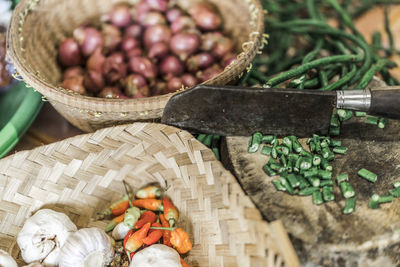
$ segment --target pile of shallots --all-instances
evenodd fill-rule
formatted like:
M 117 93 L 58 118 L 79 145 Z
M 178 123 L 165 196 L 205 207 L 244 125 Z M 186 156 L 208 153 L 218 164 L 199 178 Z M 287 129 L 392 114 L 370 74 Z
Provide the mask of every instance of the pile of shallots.
M 124 4 L 117 4 L 110 13 L 101 17 L 101 26 L 97 28 L 85 24 L 74 30 L 72 38 L 65 39 L 59 46 L 59 60 L 64 68 L 62 87 L 78 94 L 108 98 L 139 98 L 175 92 L 183 87 L 188 88 L 217 76 L 222 70 L 237 58 L 233 53 L 234 47 L 232 40 L 221 32 L 222 21 L 221 17 L 213 6 L 207 3 L 201 3 L 192 7 L 186 12 L 165 0 L 142 0 L 134 7 Z

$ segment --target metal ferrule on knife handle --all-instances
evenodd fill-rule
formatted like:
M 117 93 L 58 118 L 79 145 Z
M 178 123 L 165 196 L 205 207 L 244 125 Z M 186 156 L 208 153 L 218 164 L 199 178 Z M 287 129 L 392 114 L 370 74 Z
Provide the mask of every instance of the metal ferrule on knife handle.
M 367 90 L 355 90 L 341 91 L 337 91 L 337 108 L 342 109 L 361 111 L 369 111 L 369 110 L 371 106 L 371 92 L 368 88 Z

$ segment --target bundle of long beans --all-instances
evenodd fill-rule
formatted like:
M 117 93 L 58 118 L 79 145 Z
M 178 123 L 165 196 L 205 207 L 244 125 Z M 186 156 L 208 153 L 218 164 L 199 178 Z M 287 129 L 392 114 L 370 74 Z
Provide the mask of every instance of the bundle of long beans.
M 388 85 L 396 85 L 400 83 L 389 73 L 390 69 L 397 65 L 386 57 L 399 52 L 395 51 L 386 8 L 385 17 L 385 26 L 390 42 L 390 48 L 382 47 L 380 33 L 375 33 L 373 37 L 373 44 L 370 45 L 356 28 L 352 21 L 357 17 L 377 4 L 400 3 L 400 1 L 381 1 L 364 0 L 357 4 L 350 1 L 324 0 L 326 1 L 310 0 L 302 1 L 276 0 L 274 1 L 262 1 L 263 6 L 268 13 L 266 17 L 266 32 L 269 36 L 269 45 L 265 47 L 263 54 L 254 60 L 252 69 L 241 79 L 241 84 L 254 85 L 259 84 L 265 87 L 286 87 L 304 89 L 340 90 L 365 88 L 375 75 L 379 75 Z

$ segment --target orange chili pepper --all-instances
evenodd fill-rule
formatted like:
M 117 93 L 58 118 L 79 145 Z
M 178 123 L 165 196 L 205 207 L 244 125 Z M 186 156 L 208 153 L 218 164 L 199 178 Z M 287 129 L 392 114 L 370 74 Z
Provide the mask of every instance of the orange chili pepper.
M 143 244 L 143 239 L 146 237 L 151 225 L 150 223 L 147 223 L 140 229 L 131 235 L 127 240 L 125 244 L 125 249 L 129 252 L 134 252 L 138 250 Z
M 154 211 L 163 211 L 162 201 L 157 199 L 140 199 L 132 201 L 132 205 L 136 207 Z
M 128 240 L 134 233 L 134 230 L 130 230 L 124 238 L 123 243 L 123 247 L 126 254 L 126 255 L 132 259 L 132 258 L 135 253 L 133 252 L 129 253 L 126 249 L 125 247 Z
M 192 245 L 189 239 L 189 235 L 182 229 L 180 228 L 176 228 L 171 234 L 171 240 L 170 238 L 171 243 L 174 247 L 180 254 L 184 254 L 191 250 L 192 249 Z
M 186 263 L 181 257 L 180 260 L 182 267 L 192 267 Z
M 150 211 L 146 211 L 140 216 L 139 220 L 136 223 L 134 227 L 135 229 L 139 229 L 143 227 L 146 223 L 153 223 L 157 220 L 157 216 L 154 212 Z
M 143 243 L 147 245 L 151 245 L 155 243 L 160 240 L 163 234 L 163 230 L 154 229 L 150 229 L 149 232 L 148 236 L 144 239 L 143 238 Z M 150 226 L 155 227 L 161 227 L 163 226 L 159 223 L 154 223 Z
M 148 186 L 146 187 L 141 189 L 136 192 L 136 198 L 143 199 L 151 199 L 158 198 L 161 196 L 162 192 L 160 188 L 155 186 Z
M 124 213 L 129 207 L 129 199 L 133 197 L 132 196 L 131 194 L 125 194 L 123 198 L 122 198 L 116 202 L 112 203 L 110 207 L 99 213 L 98 214 L 106 216 L 111 215 L 118 216 Z
M 125 213 L 124 213 L 119 216 L 112 219 L 110 223 L 106 226 L 105 231 L 108 232 L 113 230 L 116 226 L 117 225 L 122 222 L 124 221 Z
M 171 232 L 167 230 L 163 230 L 163 244 L 168 246 L 171 247 L 172 247 L 172 245 L 170 241 L 171 236 Z M 160 218 L 162 226 L 162 227 L 169 228 L 170 228 L 170 226 L 168 222 L 165 218 L 163 214 L 160 214 Z
M 178 219 L 179 215 L 179 214 L 176 208 L 167 197 L 164 197 L 163 201 L 164 215 L 165 219 L 169 221 L 170 227 L 174 227 L 174 226 Z

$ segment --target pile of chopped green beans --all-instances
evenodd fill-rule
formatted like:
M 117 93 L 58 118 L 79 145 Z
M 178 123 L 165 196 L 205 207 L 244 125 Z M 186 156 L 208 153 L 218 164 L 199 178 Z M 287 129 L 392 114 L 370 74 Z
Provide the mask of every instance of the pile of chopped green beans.
M 335 200 L 334 189 L 334 182 L 332 178 L 333 167 L 331 163 L 335 158 L 335 154 L 346 154 L 347 148 L 342 146 L 341 141 L 322 136 L 315 135 L 307 140 L 308 149 L 304 148 L 296 136 L 289 136 L 285 137 L 280 141 L 276 136 L 270 135 L 263 135 L 260 133 L 256 133 L 250 138 L 248 153 L 255 153 L 260 150 L 262 155 L 271 156 L 263 168 L 267 175 L 272 176 L 280 175 L 280 179 L 271 181 L 277 190 L 285 192 L 291 195 L 308 196 L 312 196 L 312 202 L 317 205 Z M 346 204 L 343 212 L 346 214 L 353 212 L 355 204 L 355 192 L 348 180 L 347 174 L 340 174 L 337 179 L 339 185 L 346 200 Z
M 253 134 L 249 141 L 248 152 L 253 153 L 260 151 L 261 154 L 269 157 L 268 161 L 263 167 L 264 172 L 269 176 L 280 176 L 280 180 L 273 180 L 272 183 L 277 190 L 293 195 L 302 196 L 312 196 L 312 200 L 313 204 L 318 205 L 335 200 L 334 189 L 335 184 L 332 177 L 333 169 L 332 161 L 335 159 L 335 154 L 347 154 L 347 147 L 342 146 L 342 142 L 329 137 L 319 136 L 314 134 L 312 138 L 308 138 L 306 143 L 308 148 L 304 147 L 296 136 L 287 136 L 280 140 L 275 135 L 265 135 L 258 132 Z M 343 210 L 343 214 L 350 214 L 355 211 L 356 199 L 356 194 L 354 189 L 350 182 L 348 173 L 342 173 L 337 175 L 336 180 L 337 185 L 342 193 L 345 203 Z M 393 189 L 389 190 L 389 194 L 385 196 L 380 196 L 376 194 L 372 195 L 368 206 L 373 209 L 379 208 L 380 204 L 392 202 L 394 198 L 400 198 L 400 181 L 393 183 Z M 374 184 L 377 180 L 378 176 L 374 173 L 362 167 L 358 172 L 358 176 Z

